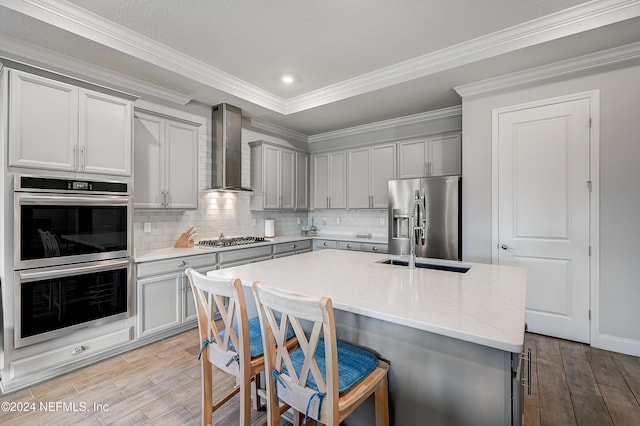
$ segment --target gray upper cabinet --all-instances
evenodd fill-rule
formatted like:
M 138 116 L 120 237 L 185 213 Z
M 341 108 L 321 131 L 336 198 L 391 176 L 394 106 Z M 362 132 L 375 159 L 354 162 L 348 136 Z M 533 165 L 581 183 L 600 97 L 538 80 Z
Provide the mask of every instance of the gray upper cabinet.
M 198 129 L 197 124 L 163 116 L 136 111 L 135 115 L 134 156 L 135 154 L 134 207 L 139 208 L 151 208 L 196 209 L 198 204 L 198 182 L 197 178 L 198 166 L 197 159 L 198 137 Z
M 323 208 L 343 209 L 347 207 L 346 187 L 347 171 L 347 151 L 336 152 L 317 154 L 312 155 L 312 162 L 313 208 L 317 209 Z
M 427 176 L 452 175 L 461 174 L 461 136 L 458 132 L 454 134 L 444 135 L 417 140 L 398 142 L 399 160 L 399 168 L 398 179 L 422 177 Z
M 388 181 L 396 178 L 396 144 L 386 144 L 349 150 L 348 179 L 348 208 L 388 208 Z
M 9 70 L 10 89 L 9 106 L 9 166 L 106 175 L 131 176 L 132 164 L 132 101 L 48 78 L 16 70 Z
M 262 141 L 249 142 L 251 153 L 251 187 L 254 191 L 251 197 L 251 210 L 275 209 L 288 210 L 308 208 L 308 154 Z

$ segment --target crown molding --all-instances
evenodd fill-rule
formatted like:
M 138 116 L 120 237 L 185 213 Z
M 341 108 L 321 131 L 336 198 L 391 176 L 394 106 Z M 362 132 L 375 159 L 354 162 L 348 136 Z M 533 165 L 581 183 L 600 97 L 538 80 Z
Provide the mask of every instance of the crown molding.
M 640 58 L 640 42 L 625 45 L 553 63 L 476 82 L 455 87 L 453 88 L 461 97 L 466 98 L 499 90 L 564 76 L 576 73 L 595 69 L 606 66 L 633 60 Z
M 147 95 L 182 105 L 185 105 L 192 100 L 192 97 L 173 91 L 93 65 L 88 64 L 73 58 L 22 42 L 5 38 L 0 38 L 0 53 L 8 59 L 49 69 L 72 74 L 77 77 L 115 89 L 120 89 L 140 97 Z
M 285 114 L 289 114 L 341 100 L 457 67 L 520 49 L 635 17 L 640 16 L 640 0 L 595 0 L 487 35 L 421 56 L 317 90 L 287 100 Z
M 334 131 L 317 134 L 309 136 L 308 141 L 309 144 L 329 140 L 351 136 L 368 132 L 384 130 L 406 125 L 417 124 L 454 116 L 458 116 L 462 114 L 462 108 L 460 105 L 437 110 L 405 116 L 347 128 Z
M 173 72 L 276 112 L 287 115 L 352 97 L 513 51 L 635 17 L 640 16 L 640 0 L 595 0 L 484 36 L 390 66 L 292 98 L 285 99 L 157 42 L 63 0 L 4 0 L 3 5 L 19 12 Z
M 309 143 L 308 142 L 309 137 L 305 134 L 298 132 L 292 130 L 254 117 L 250 117 L 250 123 L 251 127 L 258 129 L 263 130 L 275 135 L 280 136 L 286 139 L 292 140 L 305 143 Z

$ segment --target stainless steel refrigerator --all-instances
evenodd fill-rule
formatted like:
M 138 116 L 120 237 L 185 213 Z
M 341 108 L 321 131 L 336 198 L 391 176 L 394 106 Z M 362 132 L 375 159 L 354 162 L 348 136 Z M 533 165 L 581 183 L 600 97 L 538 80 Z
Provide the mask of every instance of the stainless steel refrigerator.
M 388 186 L 389 204 L 388 213 L 389 239 L 388 237 L 389 253 L 400 255 L 408 255 L 410 251 L 410 226 L 424 224 L 424 233 L 414 230 L 416 237 L 415 255 L 419 257 L 424 257 L 457 260 L 461 260 L 461 176 L 441 176 L 389 181 Z M 423 202 L 425 209 L 415 208 L 417 198 Z

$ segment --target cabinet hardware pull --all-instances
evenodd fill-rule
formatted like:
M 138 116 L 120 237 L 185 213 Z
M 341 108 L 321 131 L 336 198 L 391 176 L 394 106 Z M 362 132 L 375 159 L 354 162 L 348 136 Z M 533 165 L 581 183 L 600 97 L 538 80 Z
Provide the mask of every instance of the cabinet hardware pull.
M 85 171 L 85 149 L 83 146 L 80 150 L 80 158 L 81 156 L 80 163 L 80 169 L 81 171 Z
M 292 244 L 291 248 L 295 249 L 296 247 L 296 245 L 294 244 Z
M 374 252 L 379 250 L 378 249 L 376 246 L 375 246 L 374 245 L 372 249 Z
M 352 245 L 351 244 L 347 244 L 347 248 L 350 249 L 352 248 Z
M 182 267 L 186 265 L 186 261 L 182 260 L 184 261 L 180 261 L 177 266 L 180 267 Z
M 502 244 L 501 247 L 503 250 L 508 250 L 509 248 L 506 244 Z
M 326 247 L 329 245 L 327 244 L 329 243 L 325 242 L 322 244 Z
M 77 355 L 83 352 L 89 348 L 83 345 L 79 345 L 74 348 L 71 353 L 73 355 Z
M 74 170 L 78 170 L 79 169 L 78 158 L 78 152 L 77 147 L 74 146 L 73 149 L 73 166 Z

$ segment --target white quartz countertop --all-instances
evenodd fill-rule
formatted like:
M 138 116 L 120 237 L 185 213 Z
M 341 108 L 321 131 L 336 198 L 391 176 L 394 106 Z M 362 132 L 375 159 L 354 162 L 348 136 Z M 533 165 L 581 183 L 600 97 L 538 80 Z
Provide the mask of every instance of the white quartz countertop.
M 331 250 L 324 250 L 214 271 L 211 273 L 240 278 L 245 286 L 250 286 L 254 280 L 266 285 L 293 292 L 318 297 L 326 296 L 332 298 L 334 307 L 338 309 L 510 352 L 521 352 L 523 348 L 527 273 L 525 268 L 485 264 L 432 260 L 439 263 L 463 263 L 471 268 L 468 272 L 462 273 L 425 269 L 410 270 L 405 266 L 376 263 L 391 256 L 374 253 Z
M 265 242 L 225 247 L 195 246 L 191 248 L 167 248 L 157 249 L 135 254 L 134 259 L 136 263 L 146 262 L 185 256 L 214 253 L 222 251 L 236 250 L 275 244 L 312 239 L 314 237 L 295 235 L 297 236 L 285 236 L 268 238 Z
M 286 236 L 280 236 L 268 238 L 264 243 L 257 243 L 226 247 L 195 246 L 191 248 L 172 248 L 174 247 L 150 250 L 134 254 L 134 262 L 139 263 L 174 258 L 178 257 L 212 253 L 223 251 L 234 250 L 296 241 L 316 239 L 359 242 L 381 244 L 387 244 L 386 240 L 378 238 L 357 238 L 352 235 L 317 235 L 311 236 L 290 235 Z

